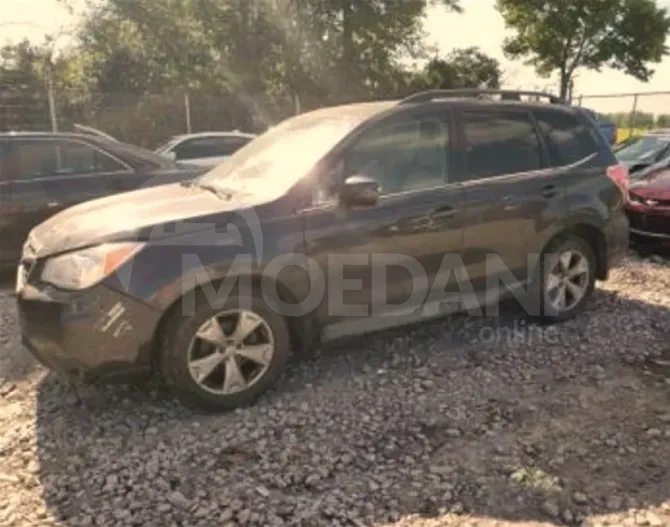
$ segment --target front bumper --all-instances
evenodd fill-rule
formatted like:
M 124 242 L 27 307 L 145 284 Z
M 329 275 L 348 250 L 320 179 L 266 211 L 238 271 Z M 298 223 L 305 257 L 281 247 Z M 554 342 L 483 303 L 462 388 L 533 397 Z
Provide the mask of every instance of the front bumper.
M 670 241 L 670 210 L 652 210 L 642 206 L 630 205 L 627 210 L 627 215 L 630 222 L 630 231 L 633 236 L 659 242 L 663 242 Z
M 99 285 L 84 293 L 59 292 L 52 289 L 39 289 L 31 285 L 26 285 L 16 294 L 22 340 L 23 344 L 36 358 L 50 369 L 86 382 L 121 379 L 149 372 L 151 367 L 151 354 L 154 332 L 160 318 L 160 312 L 144 304 L 106 286 Z

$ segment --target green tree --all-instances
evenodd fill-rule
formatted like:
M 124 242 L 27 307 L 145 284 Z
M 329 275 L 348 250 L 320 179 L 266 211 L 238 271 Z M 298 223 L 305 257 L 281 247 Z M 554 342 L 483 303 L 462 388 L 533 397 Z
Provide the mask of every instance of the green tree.
M 422 70 L 411 78 L 409 84 L 409 92 L 434 89 L 475 88 L 479 87 L 498 88 L 502 74 L 499 62 L 495 59 L 486 55 L 477 46 L 453 51 L 443 59 L 437 58 L 430 60 Z
M 670 114 L 662 114 L 656 116 L 656 126 L 660 128 L 670 128 Z
M 561 96 L 566 98 L 574 72 L 581 67 L 598 71 L 603 67 L 612 67 L 645 82 L 654 74 L 649 64 L 659 63 L 668 52 L 665 42 L 670 29 L 670 18 L 666 9 L 658 6 L 656 0 L 521 0 L 497 0 L 497 8 L 503 17 L 506 26 L 517 33 L 506 40 L 503 47 L 505 55 L 512 59 L 524 58 L 527 64 L 534 66 L 538 74 L 546 77 L 558 71 Z
M 44 72 L 46 56 L 45 50 L 25 40 L 17 44 L 4 46 L 0 50 L 0 130 L 35 129 L 42 129 L 49 127 L 49 112 Z

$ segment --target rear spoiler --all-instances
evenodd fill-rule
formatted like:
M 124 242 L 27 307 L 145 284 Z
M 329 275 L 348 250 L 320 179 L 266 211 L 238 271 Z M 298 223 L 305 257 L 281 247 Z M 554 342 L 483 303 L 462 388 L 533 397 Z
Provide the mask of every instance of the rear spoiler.
M 95 135 L 103 138 L 107 140 L 115 142 L 120 142 L 116 138 L 99 130 L 95 128 L 79 124 L 73 124 L 76 131 L 86 134 Z

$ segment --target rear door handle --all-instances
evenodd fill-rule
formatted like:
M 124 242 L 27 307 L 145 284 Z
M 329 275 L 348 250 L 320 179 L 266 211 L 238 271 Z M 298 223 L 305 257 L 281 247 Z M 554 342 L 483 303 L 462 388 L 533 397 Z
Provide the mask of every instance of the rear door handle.
M 53 208 L 57 207 L 61 205 L 59 202 L 49 202 L 47 205 L 48 208 Z
M 456 210 L 453 206 L 447 205 L 443 205 L 445 206 L 440 206 L 434 209 L 430 212 L 429 216 L 434 219 L 446 219 L 452 217 L 456 214 Z

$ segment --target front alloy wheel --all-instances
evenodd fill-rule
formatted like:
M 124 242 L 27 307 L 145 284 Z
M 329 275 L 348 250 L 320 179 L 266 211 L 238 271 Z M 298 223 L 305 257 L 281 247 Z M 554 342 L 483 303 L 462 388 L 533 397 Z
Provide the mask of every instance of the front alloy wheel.
M 212 317 L 201 326 L 191 341 L 188 353 L 188 365 L 192 378 L 202 389 L 221 395 L 237 393 L 250 387 L 261 378 L 270 365 L 274 351 L 274 340 L 272 331 L 267 323 L 261 316 L 246 310 L 226 310 Z
M 228 410 L 249 404 L 269 388 L 280 374 L 290 355 L 290 339 L 286 320 L 259 295 L 255 294 L 250 297 L 230 296 L 213 307 L 204 294 L 196 293 L 195 313 L 187 317 L 176 311 L 167 327 L 160 363 L 164 378 L 180 400 L 189 406 L 212 411 Z

